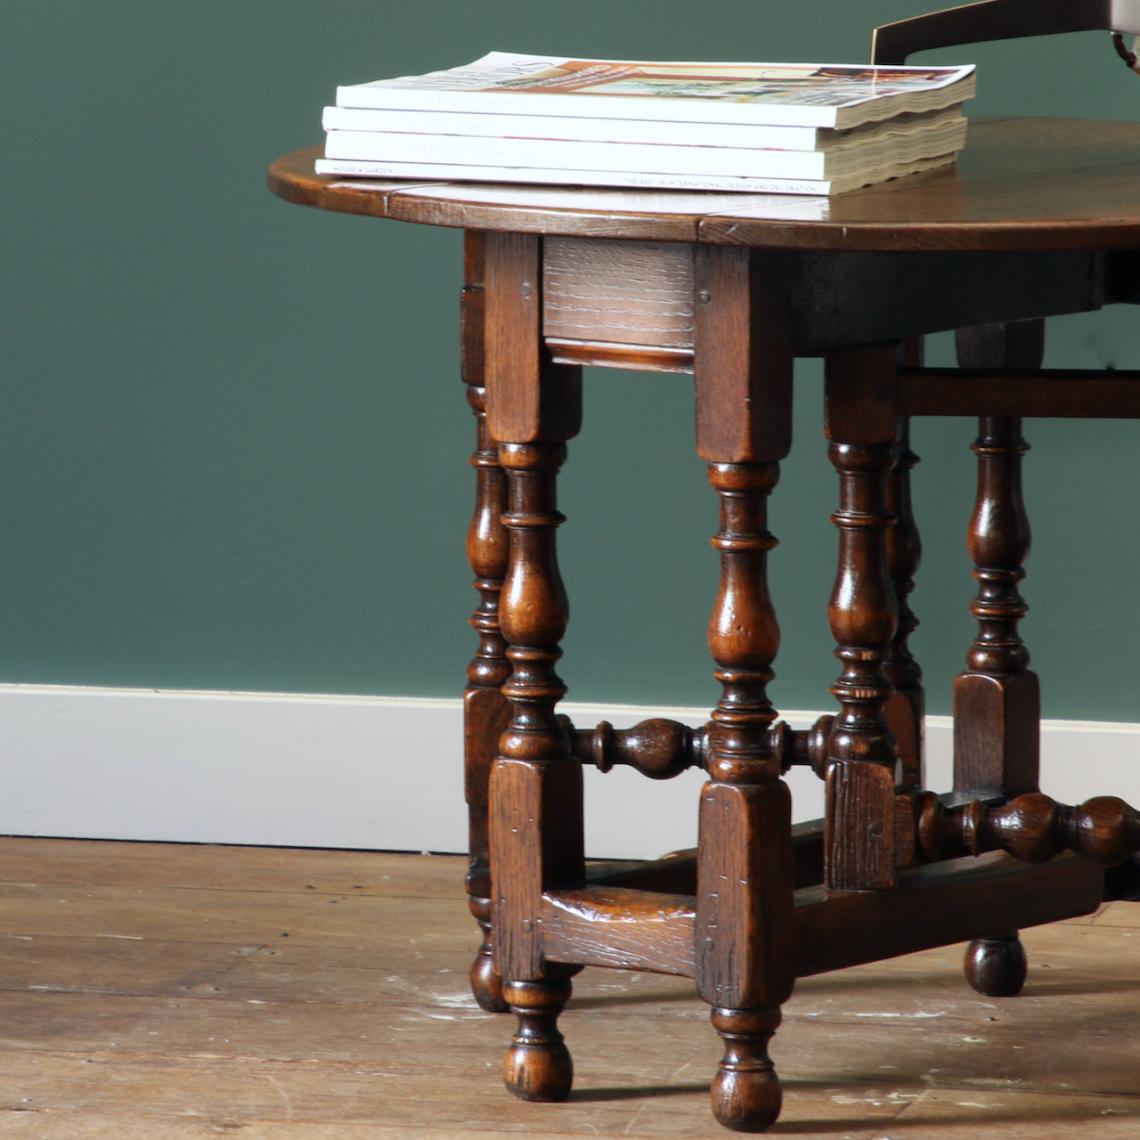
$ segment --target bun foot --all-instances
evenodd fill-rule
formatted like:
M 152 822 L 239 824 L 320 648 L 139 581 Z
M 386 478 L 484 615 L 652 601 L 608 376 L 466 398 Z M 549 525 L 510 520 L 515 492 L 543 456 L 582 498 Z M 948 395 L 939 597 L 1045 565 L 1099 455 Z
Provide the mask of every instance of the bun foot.
M 571 1088 L 573 1077 L 572 1059 L 556 1024 L 557 1018 L 571 993 L 570 980 L 561 978 L 534 981 L 504 983 L 503 992 L 511 1010 L 519 1017 L 519 1027 L 504 1057 L 504 1081 L 508 1089 L 520 1099 L 545 1102 L 566 1100 Z
M 503 1013 L 508 1011 L 509 1007 L 503 995 L 503 984 L 501 978 L 494 968 L 490 945 L 485 943 L 480 949 L 472 965 L 470 972 L 470 983 L 473 996 L 481 1009 L 491 1013 Z
M 712 1111 L 719 1123 L 733 1130 L 743 1132 L 763 1132 L 778 1119 L 782 1105 L 782 1088 L 767 1050 L 768 1042 L 780 1021 L 780 1010 L 750 1011 L 717 1009 L 712 1012 L 712 1023 L 724 1041 L 725 1053 L 710 1088 Z
M 997 938 L 977 939 L 970 942 L 965 955 L 964 968 L 966 980 L 975 991 L 991 997 L 1011 997 L 1017 995 L 1023 987 L 1027 977 L 1027 961 L 1023 946 L 1018 935 L 1014 934 Z
M 558 1033 L 558 1042 L 540 1046 L 512 1043 L 504 1059 L 504 1084 L 515 1096 L 523 1100 L 541 1102 L 564 1101 L 568 1096 L 573 1082 L 573 1064 L 568 1050 Z

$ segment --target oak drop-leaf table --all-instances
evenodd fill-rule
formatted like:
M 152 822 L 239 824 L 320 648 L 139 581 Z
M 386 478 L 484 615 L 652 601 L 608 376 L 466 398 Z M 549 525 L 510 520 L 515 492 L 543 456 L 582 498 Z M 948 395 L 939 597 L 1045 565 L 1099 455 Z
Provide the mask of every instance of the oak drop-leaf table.
M 976 121 L 957 167 L 828 198 L 334 180 L 313 175 L 314 148 L 285 156 L 270 167 L 270 189 L 285 200 L 325 209 L 466 230 L 461 372 L 478 425 L 476 507 L 467 542 L 480 601 L 472 620 L 480 642 L 467 674 L 465 760 L 471 826 L 469 896 L 485 938 L 471 976 L 480 1005 L 519 1017 L 505 1060 L 506 1084 L 524 1099 L 559 1100 L 569 1093 L 573 1066 L 556 1022 L 582 964 L 660 971 L 693 977 L 725 1047 L 711 1090 L 715 1116 L 731 1128 L 758 1132 L 777 1119 L 782 1094 L 767 1048 L 795 978 L 967 939 L 967 979 L 983 993 L 1015 994 L 1026 977 L 1019 928 L 1091 912 L 1104 898 L 1136 894 L 1140 815 L 1113 796 L 1067 808 L 1038 791 L 1039 687 L 1017 628 L 1026 609 L 1017 590 L 1030 535 L 1020 488 L 1021 416 L 1140 417 L 1140 373 L 1042 370 L 1041 317 L 1140 301 L 1140 124 L 1042 120 Z M 580 424 L 580 367 L 587 364 L 694 374 L 697 448 L 720 502 L 720 580 L 708 633 L 722 696 L 703 730 L 657 720 L 624 729 L 574 727 L 557 709 L 565 689 L 555 669 L 568 612 L 555 552 L 557 471 Z M 780 634 L 766 584 L 766 503 L 789 445 L 795 356 L 825 357 L 826 431 L 839 481 L 839 569 L 828 612 L 842 670 L 832 689 L 839 711 L 805 731 L 781 723 L 766 694 Z M 978 501 L 969 528 L 978 631 L 955 687 L 954 789 L 941 797 L 923 789 L 921 673 L 906 644 L 916 622 L 907 604 L 920 548 L 909 496 L 908 418 L 917 415 L 977 415 Z M 583 861 L 581 780 L 584 764 L 625 764 L 658 779 L 696 765 L 706 771 L 695 854 L 595 877 Z M 825 820 L 793 829 L 785 771 L 809 764 L 826 783 Z M 956 328 L 961 369 L 922 368 L 921 335 Z

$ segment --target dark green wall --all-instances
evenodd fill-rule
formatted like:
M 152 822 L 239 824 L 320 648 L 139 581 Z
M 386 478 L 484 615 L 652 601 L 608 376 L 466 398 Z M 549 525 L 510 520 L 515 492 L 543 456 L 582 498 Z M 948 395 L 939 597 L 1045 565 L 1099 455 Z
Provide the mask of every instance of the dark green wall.
M 460 235 L 300 210 L 269 197 L 262 168 L 279 152 L 318 140 L 320 110 L 338 84 L 462 63 L 491 48 L 618 57 L 862 60 L 872 24 L 923 10 L 923 3 L 628 0 L 540 2 L 213 0 L 176 4 L 142 0 L 6 0 L 0 76 L 10 129 L 3 153 L 3 414 L 0 418 L 0 681 L 161 687 L 444 695 L 457 692 L 473 639 L 463 623 L 472 601 L 461 541 L 469 510 L 471 425 L 455 370 Z M 587 376 L 587 425 L 565 472 L 564 570 L 575 606 L 564 672 L 578 698 L 705 704 L 714 699 L 703 630 L 715 583 L 715 504 L 692 453 L 691 392 L 687 378 L 597 373 Z M 1034 609 L 1026 628 L 1053 716 L 1137 719 L 1128 650 L 1140 631 L 1130 598 L 1137 556 L 1133 430 L 1128 424 L 1032 427 L 1027 492 L 1038 540 L 1025 590 Z M 774 507 L 774 593 L 786 630 L 775 696 L 783 707 L 821 707 L 835 669 L 823 614 L 834 562 L 833 489 L 820 436 L 819 366 L 801 364 L 798 440 Z M 915 603 L 924 624 L 916 640 L 932 683 L 931 710 L 945 712 L 947 686 L 969 638 L 969 575 L 961 540 L 972 494 L 969 423 L 920 426 L 915 445 L 924 458 L 915 493 L 928 549 Z M 1104 35 L 951 53 L 980 63 L 979 113 L 1030 112 L 1136 118 L 1140 86 L 1114 59 Z M 1126 315 L 1058 322 L 1049 353 L 1056 366 L 1125 361 Z

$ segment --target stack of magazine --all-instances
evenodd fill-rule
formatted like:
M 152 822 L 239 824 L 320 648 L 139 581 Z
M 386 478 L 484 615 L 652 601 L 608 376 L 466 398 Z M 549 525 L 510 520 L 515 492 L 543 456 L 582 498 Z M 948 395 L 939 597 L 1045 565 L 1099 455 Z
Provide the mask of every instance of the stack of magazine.
M 326 151 L 316 164 L 317 173 L 343 176 L 829 195 L 949 164 L 966 142 L 963 102 L 974 95 L 973 67 L 882 67 L 846 65 L 624 62 L 493 53 L 464 67 L 337 88 L 337 105 L 325 109 Z

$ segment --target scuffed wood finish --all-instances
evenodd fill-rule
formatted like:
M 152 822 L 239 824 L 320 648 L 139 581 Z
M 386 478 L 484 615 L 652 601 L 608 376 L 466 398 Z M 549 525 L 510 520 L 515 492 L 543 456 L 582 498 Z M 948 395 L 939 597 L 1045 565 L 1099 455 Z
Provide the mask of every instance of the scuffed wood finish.
M 312 172 L 317 146 L 283 156 L 269 167 L 269 189 L 288 201 L 329 210 L 476 229 L 666 241 L 689 241 L 782 249 L 916 251 L 1089 249 L 1134 250 L 1140 247 L 1140 123 L 1042 119 L 972 120 L 967 145 L 955 168 L 902 179 L 828 199 L 787 196 L 603 191 L 507 185 L 384 183 L 319 177 Z
M 664 1137 L 713 1136 L 705 1086 L 693 1077 L 709 1060 L 708 1026 L 694 1015 L 691 980 L 623 971 L 587 970 L 575 984 L 583 1015 L 573 1018 L 581 1095 L 550 1111 L 507 1097 L 485 1067 L 502 1023 L 475 1008 L 462 983 L 475 933 L 463 906 L 461 856 L 0 838 L 0 892 L 8 935 L 0 935 L 4 966 L 1 1135 L 22 1140 L 191 1140 L 243 1134 L 263 1140 L 387 1140 L 649 1135 Z M 1053 1140 L 1085 1127 L 1100 1140 L 1132 1140 L 1140 1111 L 1140 1041 L 1126 1029 L 1140 1017 L 1133 953 L 1140 908 L 1119 902 L 1089 921 L 1037 928 L 1025 935 L 1035 958 L 1049 963 L 1015 1007 L 999 1009 L 963 990 L 954 975 L 962 951 L 954 946 L 801 983 L 780 1033 L 787 1094 L 783 1117 L 789 1135 L 884 1132 L 906 1140 L 973 1140 L 998 1120 Z M 1034 1042 L 1057 1034 L 1060 1025 L 1070 1065 Z
M 701 802 L 701 837 L 697 877 L 699 908 L 697 940 L 699 994 L 711 1004 L 730 1007 L 772 1007 L 783 1003 L 790 996 L 794 974 L 794 950 L 789 928 L 793 891 L 793 863 L 789 836 L 791 825 L 790 796 L 783 780 L 767 784 L 739 785 L 711 782 L 705 786 Z M 736 870 L 736 878 L 729 877 L 729 865 Z
M 841 706 L 828 740 L 825 852 L 825 882 L 834 890 L 884 889 L 894 885 L 894 795 L 897 755 L 884 707 L 892 688 L 881 670 L 896 630 L 898 602 L 889 574 L 887 531 L 894 520 L 886 508 L 887 480 L 895 452 L 895 346 L 881 345 L 831 352 L 826 361 L 826 427 L 831 461 L 839 475 L 840 504 L 832 519 L 839 532 L 839 567 L 827 613 L 842 671 L 831 691 Z
M 637 969 L 692 977 L 695 973 L 694 932 L 696 918 L 694 898 L 625 887 L 608 886 L 547 893 L 543 901 L 542 915 L 544 948 L 548 960 L 599 966 Z

